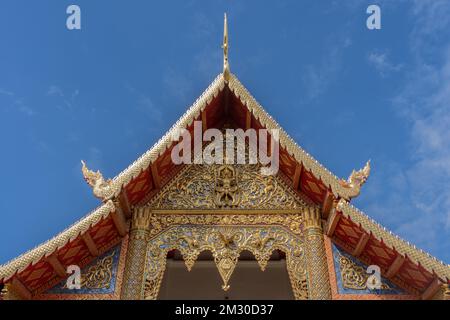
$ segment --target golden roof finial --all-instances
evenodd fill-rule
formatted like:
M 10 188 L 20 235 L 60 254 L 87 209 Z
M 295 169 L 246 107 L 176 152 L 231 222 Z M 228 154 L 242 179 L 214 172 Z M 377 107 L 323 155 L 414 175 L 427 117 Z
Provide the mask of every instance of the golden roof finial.
M 222 49 L 223 47 L 223 74 L 226 82 L 227 80 L 228 82 L 230 74 L 230 70 L 228 60 L 228 33 L 227 20 L 227 16 L 225 12 L 224 17 L 224 35 Z
M 81 160 L 82 166 L 82 171 L 84 178 L 89 185 L 93 188 L 93 192 L 95 196 L 105 202 L 113 197 L 111 186 L 112 181 L 109 179 L 105 180 L 103 176 L 99 170 L 95 172 L 89 169 L 86 164 L 83 160 Z
M 370 159 L 363 168 L 357 171 L 353 170 L 351 174 L 347 180 L 342 182 L 342 184 L 346 187 L 354 189 L 355 193 L 352 197 L 359 195 L 362 186 L 367 180 L 370 174 L 371 168 L 370 163 Z

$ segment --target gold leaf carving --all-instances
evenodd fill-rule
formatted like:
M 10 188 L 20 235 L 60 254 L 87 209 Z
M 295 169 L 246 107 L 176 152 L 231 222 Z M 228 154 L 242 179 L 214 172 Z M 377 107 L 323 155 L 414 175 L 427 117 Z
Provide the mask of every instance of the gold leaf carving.
M 368 289 L 367 285 L 367 281 L 370 275 L 366 271 L 363 267 L 358 265 L 346 256 L 340 255 L 339 254 L 339 258 L 342 284 L 345 288 L 357 290 L 364 290 Z M 381 285 L 381 290 L 389 290 L 391 289 L 384 281 Z
M 248 209 L 299 209 L 307 205 L 291 192 L 281 179 L 274 176 L 265 176 L 260 174 L 261 165 L 197 165 L 193 165 L 187 167 L 147 205 L 151 207 L 161 209 L 202 209 L 225 208 Z
M 183 217 L 193 219 L 194 224 L 172 225 L 163 223 L 163 230 L 150 239 L 147 249 L 147 260 L 145 265 L 143 295 L 145 299 L 156 299 L 165 269 L 167 252 L 176 249 L 180 251 L 189 270 L 192 268 L 200 252 L 207 250 L 211 251 L 223 283 L 222 288 L 227 291 L 230 287 L 229 283 L 241 252 L 245 250 L 252 252 L 263 271 L 274 250 L 280 250 L 286 253 L 287 268 L 296 299 L 308 299 L 307 274 L 305 266 L 303 237 L 295 234 L 290 230 L 282 226 L 272 225 L 263 226 L 259 225 L 231 225 L 227 226 L 205 225 L 203 219 L 199 219 L 200 215 L 190 215 Z M 161 220 L 162 216 L 157 216 L 154 220 Z M 172 220 L 177 216 L 171 216 Z
M 98 260 L 96 264 L 90 267 L 85 274 L 84 272 L 81 276 L 81 287 L 83 288 L 96 289 L 109 288 L 112 277 L 113 261 L 115 253 L 115 250 L 108 255 Z

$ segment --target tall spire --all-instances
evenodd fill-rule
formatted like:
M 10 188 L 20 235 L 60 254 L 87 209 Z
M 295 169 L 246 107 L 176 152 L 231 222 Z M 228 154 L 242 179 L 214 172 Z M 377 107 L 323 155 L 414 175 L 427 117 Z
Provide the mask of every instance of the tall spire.
M 224 35 L 222 49 L 223 47 L 223 75 L 226 81 L 230 80 L 229 79 L 230 73 L 230 69 L 228 61 L 228 33 L 227 20 L 227 16 L 225 12 L 224 17 Z

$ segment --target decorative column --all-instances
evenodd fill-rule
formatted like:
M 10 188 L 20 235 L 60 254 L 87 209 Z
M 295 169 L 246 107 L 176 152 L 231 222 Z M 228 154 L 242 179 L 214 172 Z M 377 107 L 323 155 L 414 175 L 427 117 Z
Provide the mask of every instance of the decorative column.
M 138 300 L 142 298 L 141 295 L 143 283 L 144 267 L 146 256 L 146 251 L 149 234 L 150 216 L 149 212 L 143 208 L 136 208 L 133 213 L 129 238 L 124 276 L 121 295 L 121 299 L 128 300 Z
M 444 300 L 449 300 L 450 302 L 450 283 L 449 285 L 448 283 L 444 285 Z
M 308 273 L 308 277 L 309 299 L 314 300 L 324 300 L 331 299 L 331 291 L 324 242 L 321 221 L 320 208 L 316 207 L 309 207 L 304 211 L 305 225 L 305 233 L 306 261 Z

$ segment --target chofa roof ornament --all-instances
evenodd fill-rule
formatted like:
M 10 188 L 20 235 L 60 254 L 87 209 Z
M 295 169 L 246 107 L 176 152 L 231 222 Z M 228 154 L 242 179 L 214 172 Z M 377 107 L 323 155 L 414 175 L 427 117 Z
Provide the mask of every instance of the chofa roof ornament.
M 370 166 L 370 159 L 363 168 L 357 171 L 353 170 L 347 181 L 342 181 L 343 186 L 354 190 L 354 192 L 351 196 L 351 197 L 355 197 L 359 195 L 362 186 L 367 180 L 370 174 L 371 167 Z
M 82 171 L 84 178 L 88 184 L 92 187 L 94 195 L 101 200 L 105 202 L 113 198 L 114 194 L 114 190 L 112 190 L 111 185 L 111 179 L 105 180 L 103 176 L 99 170 L 95 172 L 91 170 L 87 167 L 85 162 L 81 159 L 82 167 Z

